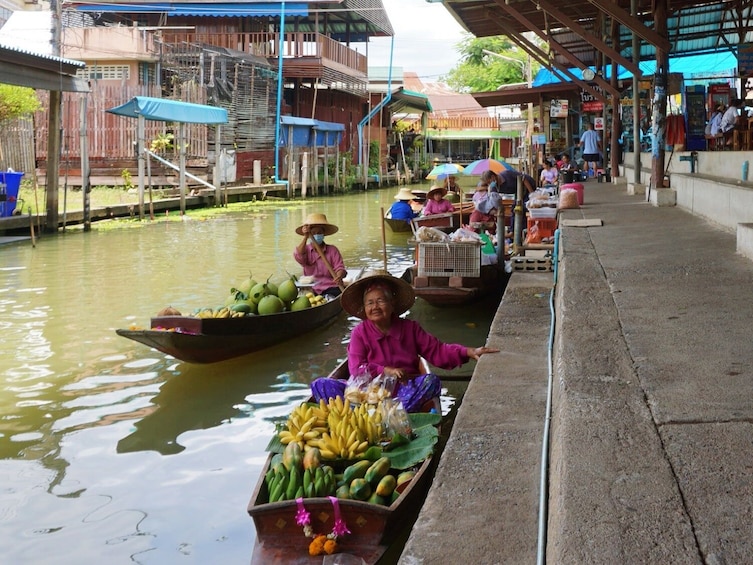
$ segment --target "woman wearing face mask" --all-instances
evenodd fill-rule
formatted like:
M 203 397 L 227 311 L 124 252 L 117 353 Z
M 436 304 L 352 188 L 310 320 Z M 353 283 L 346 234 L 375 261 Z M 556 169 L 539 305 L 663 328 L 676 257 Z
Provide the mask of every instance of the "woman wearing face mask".
M 314 292 L 322 295 L 337 296 L 341 293 L 340 285 L 347 274 L 341 254 L 336 246 L 324 243 L 324 237 L 338 232 L 338 227 L 328 222 L 325 214 L 315 213 L 309 215 L 304 224 L 297 228 L 295 232 L 304 237 L 301 243 L 295 248 L 294 255 L 295 260 L 302 266 L 304 276 L 312 276 L 315 281 L 313 288 Z M 328 266 L 317 250 L 317 245 L 329 264 Z M 329 267 L 335 273 L 335 278 L 331 274 Z

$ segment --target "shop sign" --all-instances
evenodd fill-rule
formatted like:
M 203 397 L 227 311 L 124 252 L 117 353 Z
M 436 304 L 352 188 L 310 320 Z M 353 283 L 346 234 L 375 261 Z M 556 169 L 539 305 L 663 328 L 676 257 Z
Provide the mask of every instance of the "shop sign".
M 603 103 L 599 100 L 589 91 L 581 90 L 580 94 L 581 98 L 581 110 L 584 112 L 599 112 L 603 111 Z M 603 90 L 597 85 L 589 85 L 593 88 L 603 94 Z
M 594 125 L 594 129 L 597 131 L 603 131 L 604 129 L 604 118 L 602 117 L 594 117 L 593 121 Z
M 550 105 L 550 117 L 555 118 L 564 118 L 568 117 L 569 100 L 565 99 L 552 99 Z

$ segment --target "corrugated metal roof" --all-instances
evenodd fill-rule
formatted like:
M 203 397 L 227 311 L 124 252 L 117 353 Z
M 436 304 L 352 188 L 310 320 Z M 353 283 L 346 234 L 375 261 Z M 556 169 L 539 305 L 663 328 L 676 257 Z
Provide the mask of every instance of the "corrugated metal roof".
M 667 0 L 667 26 L 672 55 L 708 52 L 753 41 L 753 2 L 736 0 Z M 502 25 L 520 34 L 536 29 L 548 32 L 554 40 L 584 63 L 591 65 L 596 62 L 598 50 L 546 11 L 544 0 L 516 0 L 505 4 L 506 8 L 514 10 L 532 27 L 511 16 L 498 0 L 447 0 L 442 3 L 463 27 L 477 37 L 483 37 L 508 34 Z M 567 15 L 588 32 L 596 36 L 597 24 L 606 15 L 593 0 L 568 0 L 566 10 Z M 620 25 L 619 38 L 609 38 L 608 43 L 619 48 L 620 54 L 632 59 L 632 34 L 626 26 Z M 654 27 L 654 0 L 637 0 L 637 18 L 651 31 Z M 640 60 L 655 58 L 656 48 L 642 39 L 640 51 Z M 619 7 L 626 15 L 630 13 L 631 0 L 613 0 L 609 4 Z M 569 62 L 555 50 L 553 54 L 556 62 L 570 66 Z

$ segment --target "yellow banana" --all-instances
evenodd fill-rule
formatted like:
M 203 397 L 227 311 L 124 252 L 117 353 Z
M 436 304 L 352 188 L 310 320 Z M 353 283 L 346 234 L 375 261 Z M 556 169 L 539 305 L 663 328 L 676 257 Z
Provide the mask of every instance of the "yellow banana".
M 316 416 L 311 416 L 301 427 L 300 429 L 304 434 L 308 432 L 316 421 Z

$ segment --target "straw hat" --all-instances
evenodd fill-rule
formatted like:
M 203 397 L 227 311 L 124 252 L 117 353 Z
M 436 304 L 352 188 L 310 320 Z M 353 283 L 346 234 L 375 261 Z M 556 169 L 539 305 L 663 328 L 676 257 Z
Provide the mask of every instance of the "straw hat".
M 331 235 L 337 232 L 340 229 L 335 225 L 329 223 L 325 215 L 320 213 L 313 213 L 308 215 L 304 223 L 295 230 L 298 235 L 303 235 L 303 227 L 307 225 L 310 226 L 319 226 L 323 227 L 325 236 Z
M 393 290 L 393 307 L 396 315 L 400 315 L 409 309 L 415 301 L 415 292 L 409 283 L 382 271 L 373 271 L 347 286 L 341 295 L 341 305 L 347 313 L 362 319 L 367 319 L 363 304 L 366 291 L 376 283 L 384 283 Z
M 410 200 L 414 199 L 414 196 L 410 189 L 406 188 L 401 188 L 394 198 L 396 200 Z
M 427 199 L 432 199 L 436 193 L 441 193 L 443 198 L 447 193 L 447 189 L 442 186 L 432 186 L 430 190 L 428 191 L 427 195 Z

